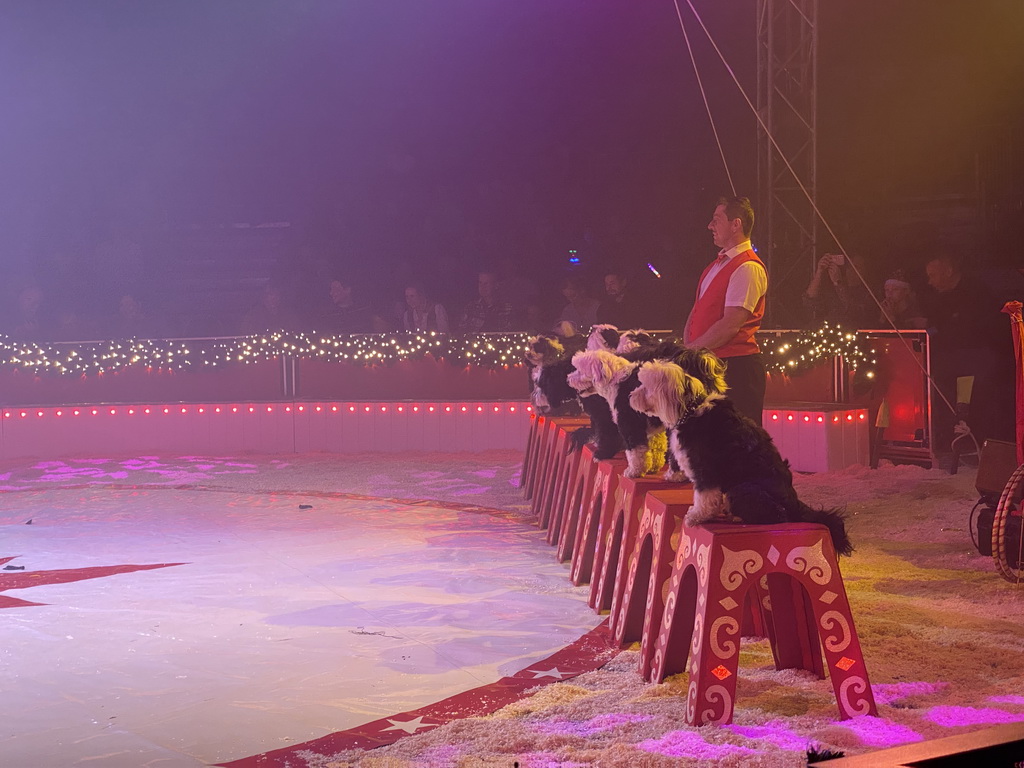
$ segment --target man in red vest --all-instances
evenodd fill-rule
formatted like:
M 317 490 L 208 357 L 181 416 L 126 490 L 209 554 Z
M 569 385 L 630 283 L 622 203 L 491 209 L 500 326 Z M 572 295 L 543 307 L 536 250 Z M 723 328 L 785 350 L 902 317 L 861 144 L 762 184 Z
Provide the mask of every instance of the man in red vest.
M 683 339 L 688 346 L 711 349 L 727 363 L 726 381 L 728 386 L 727 394 L 739 411 L 761 425 L 766 382 L 764 361 L 754 337 L 764 315 L 767 274 L 764 266 L 752 249 L 750 237 L 755 215 L 748 198 L 742 197 L 720 198 L 708 228 L 713 234 L 714 243 L 720 250 L 717 259 L 706 268 L 701 276 L 694 305 L 686 322 Z

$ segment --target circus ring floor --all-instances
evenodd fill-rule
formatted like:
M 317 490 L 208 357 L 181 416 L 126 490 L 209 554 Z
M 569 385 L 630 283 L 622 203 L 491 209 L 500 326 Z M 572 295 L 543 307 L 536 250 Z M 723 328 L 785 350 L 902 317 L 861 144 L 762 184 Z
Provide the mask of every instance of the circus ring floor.
M 971 544 L 966 521 L 976 498 L 974 473 L 887 464 L 796 476 L 799 496 L 811 505 L 844 505 L 857 551 L 842 567 L 880 714 L 838 721 L 830 682 L 796 670 L 776 671 L 766 641 L 743 638 L 734 723 L 720 728 L 692 728 L 681 721 L 686 675 L 647 685 L 636 673 L 637 650 L 616 651 L 532 523 L 516 482 L 521 452 L 506 450 L 455 454 L 294 454 L 275 456 L 99 456 L 0 464 L 0 606 L 4 693 L 0 700 L 0 767 L 35 768 L 229 765 L 233 768 L 554 768 L 702 768 L 789 768 L 803 764 L 810 744 L 857 754 L 1004 726 L 1024 729 L 1024 588 L 1003 581 Z M 375 540 L 396 548 L 359 557 Z
M 585 589 L 572 587 L 536 528 L 527 523 L 516 481 L 519 454 L 504 450 L 487 461 L 460 462 L 452 457 L 377 457 L 373 465 L 354 457 L 98 457 L 27 463 L 0 468 L 0 588 L 5 689 L 0 701 L 0 765 L 46 768 L 286 764 L 278 755 L 306 742 L 334 738 L 334 748 L 381 743 L 429 727 L 443 718 L 427 706 L 449 698 L 448 716 L 458 716 L 459 702 L 480 712 L 482 694 L 493 709 L 543 682 L 568 678 L 572 664 L 557 652 L 587 636 L 602 621 L 587 607 Z M 368 724 L 363 741 L 338 741 L 337 734 Z M 502 511 L 480 504 L 505 500 Z

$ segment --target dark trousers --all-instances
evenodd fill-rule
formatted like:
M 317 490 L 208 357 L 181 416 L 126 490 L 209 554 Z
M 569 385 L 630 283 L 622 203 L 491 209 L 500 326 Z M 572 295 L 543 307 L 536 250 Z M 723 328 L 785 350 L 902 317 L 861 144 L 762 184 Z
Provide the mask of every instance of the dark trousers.
M 761 426 L 766 386 L 766 371 L 762 355 L 758 353 L 753 355 L 723 358 L 727 366 L 725 377 L 728 388 L 726 394 L 733 402 L 738 412 L 752 419 L 757 424 Z

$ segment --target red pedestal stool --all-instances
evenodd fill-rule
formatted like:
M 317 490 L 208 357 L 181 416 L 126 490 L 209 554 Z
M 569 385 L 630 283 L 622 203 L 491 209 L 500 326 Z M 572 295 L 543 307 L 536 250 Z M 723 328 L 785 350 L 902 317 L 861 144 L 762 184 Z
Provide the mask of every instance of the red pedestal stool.
M 601 519 L 609 515 L 615 503 L 615 494 L 620 477 L 627 467 L 627 463 L 623 458 L 598 461 L 595 479 L 590 490 L 582 505 L 573 548 L 570 579 L 574 585 L 579 586 L 590 583 L 593 575 L 595 556 L 599 538 L 599 527 Z
M 639 673 L 646 681 L 651 679 L 650 665 L 654 647 L 661 624 L 665 601 L 684 518 L 693 503 L 692 486 L 677 486 L 674 490 L 652 491 L 647 494 L 633 549 L 623 571 L 625 584 L 616 583 L 610 615 L 609 629 L 617 645 L 624 648 L 637 641 L 641 642 Z M 767 589 L 758 583 L 756 592 L 749 592 L 744 604 L 742 636 L 763 637 L 767 635 L 765 614 L 768 610 Z
M 562 468 L 559 472 L 554 489 L 550 507 L 549 518 L 547 524 L 547 544 L 555 546 L 560 542 L 563 524 L 567 517 L 567 508 L 570 498 L 570 494 L 577 478 L 582 451 L 576 450 L 571 454 L 567 452 L 570 438 L 572 433 L 567 430 L 564 448 L 561 449 Z
M 530 429 L 520 480 L 520 485 L 524 490 L 525 499 L 532 499 L 535 478 L 536 466 L 539 448 L 547 423 L 547 417 L 531 413 Z
M 590 595 L 588 603 L 598 613 L 611 609 L 612 615 L 624 589 L 629 555 L 633 552 L 644 508 L 645 499 L 648 493 L 680 488 L 680 483 L 669 482 L 657 476 L 631 478 L 619 477 L 618 486 L 614 495 L 614 503 L 600 520 L 598 526 L 598 545 L 596 549 Z
M 583 447 L 579 453 L 579 458 L 575 466 L 575 473 L 569 486 L 562 513 L 562 519 L 558 534 L 557 560 L 564 563 L 572 558 L 583 508 L 590 496 L 597 473 L 598 464 L 594 459 L 593 449 L 588 445 Z
M 828 529 L 818 524 L 792 523 L 770 526 L 715 524 L 682 528 L 662 620 L 651 663 L 652 679 L 658 681 L 678 672 L 690 672 L 685 718 L 689 725 L 730 723 L 734 706 L 744 599 L 749 589 L 764 577 L 772 609 L 769 635 L 778 668 L 803 668 L 824 677 L 820 639 L 841 718 L 877 713 L 846 593 Z
M 550 420 L 545 442 L 540 446 L 544 453 L 539 457 L 538 472 L 538 480 L 534 490 L 531 508 L 537 519 L 538 524 L 542 529 L 547 528 L 558 484 L 563 480 L 563 474 L 566 470 L 566 456 L 569 434 L 579 428 L 589 425 L 589 419 L 585 417 L 557 417 Z
M 669 584 L 683 520 L 693 503 L 693 486 L 680 486 L 676 489 L 653 491 L 647 494 L 637 532 L 635 545 L 629 559 L 625 584 L 618 604 L 613 603 L 609 629 L 620 648 L 641 640 L 641 656 L 640 673 L 646 679 L 650 679 L 649 664 L 643 664 L 653 656 L 653 647 L 661 623 L 666 592 Z
M 528 477 L 527 497 L 533 501 L 535 513 L 538 496 L 542 497 L 545 485 L 549 476 L 549 462 L 553 455 L 553 446 L 561 423 L 572 421 L 571 418 L 563 417 L 541 416 L 542 423 L 539 428 L 539 434 L 531 464 Z M 586 419 L 576 419 L 582 421 L 587 424 Z

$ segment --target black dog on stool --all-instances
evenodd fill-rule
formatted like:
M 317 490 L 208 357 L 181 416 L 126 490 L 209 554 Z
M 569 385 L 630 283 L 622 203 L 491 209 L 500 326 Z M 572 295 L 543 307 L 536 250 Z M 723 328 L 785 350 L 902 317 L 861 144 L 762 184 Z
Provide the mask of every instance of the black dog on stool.
M 591 425 L 573 432 L 570 438 L 570 451 L 579 449 L 588 442 L 593 443 L 595 458 L 599 460 L 611 458 L 623 449 L 624 445 L 607 401 L 598 395 L 579 397 L 577 391 L 568 385 L 567 378 L 575 369 L 571 361 L 572 354 L 580 350 L 587 341 L 585 337 L 577 336 L 563 340 L 555 336 L 541 335 L 530 340 L 525 357 L 531 369 L 531 375 L 534 385 L 531 398 L 538 413 L 549 413 L 569 404 L 579 403 L 583 411 L 590 419 Z
M 656 361 L 641 365 L 639 372 L 640 386 L 630 394 L 633 407 L 670 424 L 669 449 L 694 485 L 694 503 L 684 522 L 691 526 L 709 522 L 737 520 L 749 524 L 771 524 L 789 522 L 808 522 L 824 524 L 830 530 L 834 548 L 839 555 L 851 555 L 853 547 L 846 533 L 842 511 L 811 508 L 799 500 L 793 487 L 790 465 L 782 458 L 768 433 L 759 425 L 736 411 L 731 401 L 717 393 L 709 393 L 701 381 L 670 362 Z

